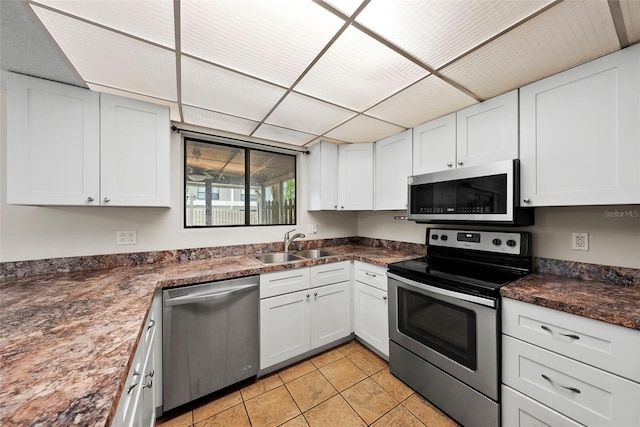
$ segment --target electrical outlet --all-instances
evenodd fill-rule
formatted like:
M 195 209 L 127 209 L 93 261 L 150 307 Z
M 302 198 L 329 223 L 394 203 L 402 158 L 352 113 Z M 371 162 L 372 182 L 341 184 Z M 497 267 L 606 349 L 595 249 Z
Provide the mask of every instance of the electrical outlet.
M 307 229 L 307 234 L 316 234 L 317 232 L 317 224 L 308 224 Z
M 588 233 L 572 233 L 572 250 L 587 251 L 589 250 L 589 244 Z
M 124 231 L 116 231 L 116 245 L 135 245 L 137 242 L 137 235 L 136 230 L 128 230 Z

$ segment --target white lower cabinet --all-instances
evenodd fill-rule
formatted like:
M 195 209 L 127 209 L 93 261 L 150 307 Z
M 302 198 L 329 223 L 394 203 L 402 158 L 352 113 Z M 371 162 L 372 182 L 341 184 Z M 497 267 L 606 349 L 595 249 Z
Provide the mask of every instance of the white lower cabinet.
M 355 260 L 354 265 L 354 330 L 357 337 L 386 357 L 388 357 L 389 351 L 388 309 L 386 268 L 361 262 Z
M 143 334 L 137 346 L 131 367 L 116 410 L 116 414 L 112 424 L 115 427 L 151 427 L 155 425 L 156 407 L 160 405 L 156 400 L 156 395 L 160 394 L 161 384 L 155 379 L 160 377 L 161 358 L 161 337 L 158 312 L 161 314 L 161 299 L 159 291 L 154 296 L 153 304 L 145 321 Z
M 261 288 L 264 284 L 285 283 L 280 288 L 284 294 L 274 295 L 274 286 L 270 286 L 266 292 L 261 291 L 260 310 L 260 370 L 264 369 L 345 337 L 351 333 L 350 312 L 350 261 L 327 264 L 261 275 Z M 290 292 L 294 288 L 299 289 L 305 286 L 305 289 Z M 306 278 L 306 283 L 301 282 L 301 277 Z
M 627 426 L 640 426 L 640 386 L 636 374 L 638 345 L 640 341 L 640 331 L 601 322 L 514 300 L 503 299 L 502 371 L 503 391 L 502 413 L 504 426 L 544 425 Z

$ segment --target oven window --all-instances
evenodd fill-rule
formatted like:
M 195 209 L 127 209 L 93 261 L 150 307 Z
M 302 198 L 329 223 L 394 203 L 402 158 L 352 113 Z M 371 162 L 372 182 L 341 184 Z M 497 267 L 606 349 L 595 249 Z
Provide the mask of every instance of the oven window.
M 398 328 L 400 332 L 459 363 L 474 371 L 477 365 L 476 344 L 476 316 L 474 312 L 403 288 L 398 288 Z

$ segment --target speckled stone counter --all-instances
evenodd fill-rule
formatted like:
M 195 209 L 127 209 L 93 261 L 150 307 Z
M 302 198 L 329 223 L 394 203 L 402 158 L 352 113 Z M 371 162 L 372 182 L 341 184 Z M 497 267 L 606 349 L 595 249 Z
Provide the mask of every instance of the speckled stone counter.
M 546 274 L 531 274 L 500 289 L 502 296 L 577 315 L 626 327 L 640 330 L 640 287 L 616 285 L 608 282 L 584 280 Z
M 230 278 L 311 265 L 353 259 L 384 266 L 389 263 L 422 255 L 412 247 L 413 252 L 392 247 L 348 244 L 326 248 L 336 255 L 317 260 L 309 260 L 273 265 L 264 265 L 246 255 L 226 256 L 192 261 L 147 263 L 105 269 L 0 278 L 0 426 L 34 426 L 109 425 L 114 414 L 132 357 L 156 288 Z

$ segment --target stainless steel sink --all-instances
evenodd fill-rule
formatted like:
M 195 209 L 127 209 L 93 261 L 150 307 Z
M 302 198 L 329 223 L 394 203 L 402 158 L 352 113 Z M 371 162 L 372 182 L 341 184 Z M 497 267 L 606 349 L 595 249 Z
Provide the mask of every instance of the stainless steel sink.
M 312 259 L 325 257 L 334 255 L 334 254 L 324 250 L 320 249 L 309 249 L 305 250 L 295 251 L 295 255 L 301 257 L 308 259 Z
M 284 252 L 276 252 L 270 253 L 257 254 L 250 256 L 263 264 L 270 264 L 283 263 L 293 261 L 298 261 L 303 259 L 303 258 L 292 253 Z

